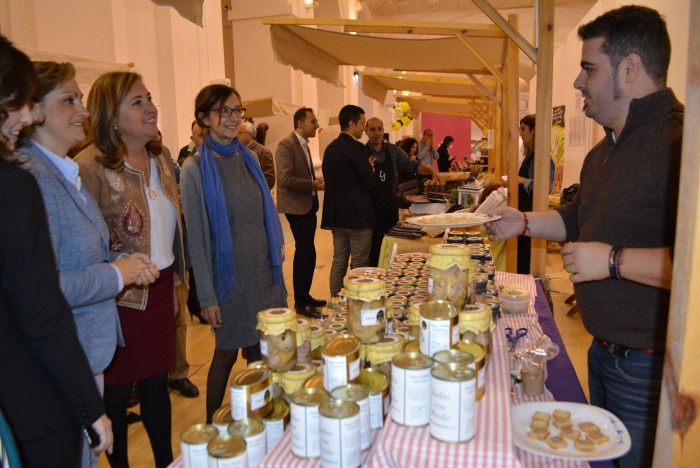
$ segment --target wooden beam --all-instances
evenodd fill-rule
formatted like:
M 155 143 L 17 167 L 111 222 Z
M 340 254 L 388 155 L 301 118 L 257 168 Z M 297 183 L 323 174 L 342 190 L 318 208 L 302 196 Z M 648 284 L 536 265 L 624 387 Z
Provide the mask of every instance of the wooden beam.
M 538 50 L 539 63 L 537 72 L 536 121 L 535 144 L 533 206 L 533 211 L 546 211 L 548 207 L 550 164 L 552 113 L 553 54 L 554 50 L 554 0 L 540 0 L 538 4 L 540 9 L 538 13 L 540 19 L 539 30 L 540 46 Z M 541 278 L 545 278 L 546 258 L 546 240 L 532 238 L 531 270 L 532 274 Z
M 501 71 L 497 69 L 495 65 L 491 63 L 476 49 L 467 36 L 461 35 L 456 36 L 470 51 L 487 69 L 500 83 L 501 85 L 505 85 L 505 80 Z
M 508 54 L 506 64 L 506 74 L 508 82 L 508 90 L 506 113 L 507 119 L 506 124 L 507 142 L 503 156 L 504 164 L 502 168 L 503 172 L 499 173 L 499 177 L 505 172 L 508 178 L 509 205 L 518 208 L 518 180 L 519 120 L 519 89 L 518 82 L 519 60 L 519 50 L 517 45 L 513 40 L 508 40 Z M 506 267 L 508 272 L 517 272 L 517 237 L 515 241 L 506 245 Z M 509 15 L 508 22 L 513 29 L 519 30 L 519 17 L 515 15 Z
M 344 32 L 352 32 L 394 34 L 439 35 L 448 36 L 463 35 L 470 37 L 505 38 L 506 34 L 497 26 L 489 24 L 474 24 L 447 22 L 431 22 L 398 20 L 367 20 L 333 19 L 289 18 L 274 17 L 262 19 L 262 24 L 269 25 L 330 26 L 342 26 Z
M 700 459 L 700 418 L 700 375 L 697 371 L 700 358 L 700 315 L 700 277 L 697 273 L 700 269 L 700 193 L 697 188 L 700 180 L 700 135 L 697 130 L 700 126 L 700 32 L 695 26 L 689 29 L 688 66 L 686 101 L 678 210 L 670 310 L 667 335 L 665 361 L 653 463 L 654 467 L 684 467 L 697 466 Z M 700 21 L 700 0 L 692 0 L 690 8 L 690 25 L 697 25 Z
M 493 21 L 493 23 L 497 26 L 506 34 L 508 38 L 514 41 L 518 46 L 533 62 L 538 63 L 538 51 L 520 34 L 518 30 L 514 30 L 502 16 L 498 12 L 498 11 L 489 4 L 488 0 L 471 0 L 485 14 Z
M 481 81 L 481 80 L 472 73 L 468 73 L 467 75 L 472 82 L 476 85 L 477 89 L 481 91 L 483 95 L 492 101 L 495 105 L 500 106 L 501 102 Z

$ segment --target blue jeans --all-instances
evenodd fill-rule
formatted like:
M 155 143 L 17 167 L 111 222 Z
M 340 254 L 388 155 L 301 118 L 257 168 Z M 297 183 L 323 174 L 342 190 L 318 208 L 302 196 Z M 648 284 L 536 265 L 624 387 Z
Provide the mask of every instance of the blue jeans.
M 619 467 L 644 467 L 652 465 L 662 377 L 664 357 L 662 353 L 648 354 L 641 351 L 629 350 L 622 355 L 618 355 L 608 352 L 598 340 L 594 340 L 588 352 L 588 363 L 589 385 L 591 404 L 604 408 L 616 415 L 624 424 L 629 432 L 632 443 L 630 452 L 617 461 Z

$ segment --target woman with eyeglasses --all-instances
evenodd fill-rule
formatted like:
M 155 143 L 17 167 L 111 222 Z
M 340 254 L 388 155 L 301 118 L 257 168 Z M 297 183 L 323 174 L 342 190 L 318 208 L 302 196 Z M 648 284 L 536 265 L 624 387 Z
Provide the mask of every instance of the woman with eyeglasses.
M 117 348 L 114 359 L 105 372 L 105 387 L 104 398 L 108 414 L 113 421 L 114 451 L 108 458 L 112 467 L 128 467 L 127 436 L 127 406 L 133 383 L 137 383 L 141 405 L 141 416 L 150 440 L 157 468 L 166 466 L 173 461 L 171 442 L 171 407 L 166 378 L 174 360 L 174 323 L 178 303 L 175 286 L 185 279 L 185 268 L 180 203 L 172 159 L 168 150 L 162 146 L 157 124 L 158 112 L 140 75 L 130 72 L 110 72 L 99 77 L 92 86 L 87 99 L 89 118 L 87 147 L 76 156 L 82 181 L 97 203 L 109 229 L 111 252 L 128 254 L 145 251 L 159 270 L 159 279 L 149 286 L 128 286 L 118 297 L 118 311 L 126 347 Z
M 212 326 L 216 339 L 214 355 L 207 378 L 206 421 L 211 424 L 213 413 L 221 406 L 230 374 L 240 348 L 249 362 L 261 359 L 256 317 L 258 311 L 275 307 L 287 307 L 287 295 L 282 272 L 284 241 L 277 211 L 256 156 L 239 141 L 238 132 L 245 110 L 241 105 L 240 95 L 235 89 L 224 85 L 210 85 L 201 90 L 195 100 L 195 118 L 206 134 L 197 155 L 186 160 L 181 173 L 183 209 L 188 230 L 188 246 L 197 283 L 198 295 L 204 317 Z

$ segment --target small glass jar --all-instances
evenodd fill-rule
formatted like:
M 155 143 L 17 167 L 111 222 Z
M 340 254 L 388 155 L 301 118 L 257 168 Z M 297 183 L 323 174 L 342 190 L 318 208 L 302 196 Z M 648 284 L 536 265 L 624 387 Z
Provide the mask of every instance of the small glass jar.
M 297 328 L 296 314 L 291 309 L 281 308 L 265 309 L 258 313 L 258 322 L 257 327 L 259 331 L 262 360 L 273 372 L 284 372 L 295 367 L 297 356 L 296 334 Z
M 362 368 L 378 368 L 391 379 L 391 361 L 394 356 L 402 352 L 405 345 L 405 340 L 402 336 L 396 335 L 386 335 L 382 341 L 373 344 L 363 345 L 361 349 L 362 359 Z
M 297 333 L 296 337 L 297 353 L 297 364 L 309 363 L 311 359 L 311 341 L 310 330 L 311 324 L 308 319 L 301 317 L 297 317 Z
M 429 262 L 430 270 L 428 288 L 430 301 L 443 300 L 451 302 L 459 311 L 467 303 L 469 290 L 471 263 L 469 250 L 464 245 L 452 244 L 440 244 L 430 247 L 431 256 Z
M 345 285 L 347 292 L 348 316 L 347 329 L 363 344 L 377 343 L 383 339 L 386 331 L 387 309 L 386 300 L 387 296 L 383 281 L 375 278 L 356 278 L 348 281 Z
M 459 322 L 461 339 L 467 339 L 475 342 L 481 345 L 484 349 L 486 354 L 485 359 L 485 365 L 488 365 L 491 352 L 492 312 L 491 308 L 487 304 L 467 304 L 459 313 Z
M 316 367 L 310 363 L 305 363 L 301 364 L 298 364 L 292 369 L 286 372 L 276 375 L 276 379 L 284 392 L 283 398 L 284 398 L 288 401 L 290 396 L 301 388 L 304 382 L 317 373 Z
M 504 284 L 499 287 L 498 292 L 498 296 L 501 306 L 502 313 L 523 314 L 528 312 L 530 297 L 529 291 L 524 287 L 513 284 Z
M 411 303 L 408 310 L 408 318 L 406 324 L 409 328 L 409 335 L 415 339 L 419 337 L 420 312 L 420 308 L 424 301 L 417 301 Z
M 324 329 L 321 325 L 313 324 L 310 328 L 310 338 L 311 356 L 311 360 L 321 360 L 321 349 L 324 342 Z

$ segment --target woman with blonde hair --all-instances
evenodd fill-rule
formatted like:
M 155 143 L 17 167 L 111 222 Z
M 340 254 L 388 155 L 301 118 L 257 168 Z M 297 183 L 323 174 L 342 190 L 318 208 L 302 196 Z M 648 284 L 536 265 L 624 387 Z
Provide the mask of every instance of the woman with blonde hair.
M 138 386 L 141 404 L 141 416 L 152 446 L 156 467 L 167 466 L 173 459 L 171 444 L 171 407 L 166 378 L 174 360 L 174 320 L 177 304 L 175 285 L 185 278 L 180 201 L 172 161 L 168 150 L 162 146 L 157 125 L 158 112 L 140 75 L 130 72 L 110 72 L 99 77 L 91 88 L 87 102 L 90 114 L 87 145 L 76 157 L 82 179 L 87 189 L 96 200 L 109 229 L 111 252 L 127 254 L 146 251 L 159 270 L 159 279 L 150 286 L 128 286 L 118 297 L 118 311 L 126 347 L 117 349 L 114 359 L 105 372 L 105 402 L 108 414 L 112 420 L 115 440 L 113 454 L 108 458 L 113 467 L 128 466 L 127 439 L 127 404 L 134 381 Z

